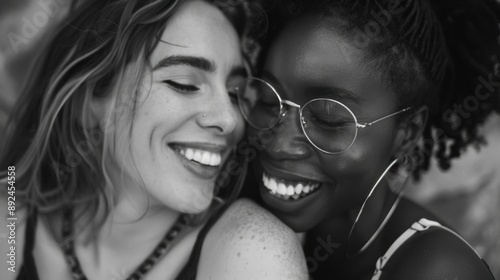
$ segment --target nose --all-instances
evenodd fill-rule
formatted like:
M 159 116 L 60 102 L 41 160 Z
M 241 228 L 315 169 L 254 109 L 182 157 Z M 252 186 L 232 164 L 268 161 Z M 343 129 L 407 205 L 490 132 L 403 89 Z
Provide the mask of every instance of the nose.
M 241 117 L 237 105 L 233 104 L 230 99 L 227 91 L 224 86 L 224 89 L 219 90 L 214 94 L 209 97 L 209 99 L 206 99 L 197 117 L 197 121 L 199 125 L 205 128 L 213 129 L 217 134 L 224 135 L 232 133 L 235 129 L 239 122 L 241 122 Z
M 260 134 L 262 143 L 267 153 L 276 160 L 298 160 L 306 158 L 311 154 L 312 148 L 304 134 L 300 124 L 300 116 L 299 109 L 293 107 L 287 106 L 280 117 L 280 121 L 271 129 L 267 131 L 261 131 Z

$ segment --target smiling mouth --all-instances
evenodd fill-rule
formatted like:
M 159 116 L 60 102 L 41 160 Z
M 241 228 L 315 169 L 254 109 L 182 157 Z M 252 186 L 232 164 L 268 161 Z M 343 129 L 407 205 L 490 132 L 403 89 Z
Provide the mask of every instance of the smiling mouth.
M 172 145 L 173 150 L 186 159 L 195 163 L 209 167 L 219 167 L 222 162 L 222 154 L 219 152 L 211 151 L 203 149 L 188 147 L 177 145 Z
M 298 200 L 308 196 L 316 192 L 321 186 L 321 184 L 316 182 L 309 182 L 289 181 L 271 176 L 264 171 L 262 177 L 263 184 L 268 191 L 271 196 L 284 200 Z

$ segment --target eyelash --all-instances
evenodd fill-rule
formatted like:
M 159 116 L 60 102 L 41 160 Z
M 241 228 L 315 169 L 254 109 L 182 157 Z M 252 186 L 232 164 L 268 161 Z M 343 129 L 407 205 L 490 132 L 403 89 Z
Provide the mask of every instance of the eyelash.
M 171 80 L 167 80 L 163 82 L 165 83 L 176 90 L 183 92 L 194 92 L 199 90 L 199 88 L 193 85 L 188 85 L 175 82 Z
M 178 83 L 171 80 L 165 80 L 164 83 L 165 83 L 171 87 L 173 87 L 175 90 L 183 92 L 194 92 L 199 90 L 199 88 L 195 86 Z M 235 90 L 228 90 L 228 94 L 230 98 L 233 102 L 237 102 L 237 94 Z

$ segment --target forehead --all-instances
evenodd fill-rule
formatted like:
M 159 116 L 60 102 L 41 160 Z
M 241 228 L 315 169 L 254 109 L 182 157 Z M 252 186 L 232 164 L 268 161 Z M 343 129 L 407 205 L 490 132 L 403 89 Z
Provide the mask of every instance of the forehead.
M 204 57 L 215 61 L 220 58 L 232 59 L 235 63 L 240 61 L 240 56 L 238 36 L 231 23 L 218 8 L 208 3 L 201 1 L 188 1 L 183 3 L 169 20 L 165 29 L 161 36 L 161 40 L 153 52 L 150 59 L 153 65 L 167 55 L 188 55 Z
M 266 62 L 266 70 L 274 75 L 282 82 L 289 83 L 289 87 L 298 88 L 304 85 L 311 84 L 318 86 L 344 88 L 361 95 L 366 92 L 371 93 L 380 92 L 387 93 L 392 92 L 391 88 L 381 77 L 365 58 L 368 52 L 361 48 L 356 47 L 353 43 L 351 36 L 344 36 L 339 30 L 335 29 L 335 24 L 329 21 L 319 19 L 306 16 L 289 23 L 279 35 L 272 46 Z
M 317 72 L 330 72 L 338 69 L 353 70 L 361 66 L 361 61 L 362 51 L 351 46 L 350 41 L 343 37 L 331 26 L 325 21 L 313 18 L 309 17 L 300 18 L 288 24 L 275 41 L 271 53 L 272 58 L 283 58 L 283 62 L 288 61 L 293 62 L 289 60 L 293 56 L 295 63 L 300 64 L 303 71 L 307 65 L 314 65 L 318 67 Z

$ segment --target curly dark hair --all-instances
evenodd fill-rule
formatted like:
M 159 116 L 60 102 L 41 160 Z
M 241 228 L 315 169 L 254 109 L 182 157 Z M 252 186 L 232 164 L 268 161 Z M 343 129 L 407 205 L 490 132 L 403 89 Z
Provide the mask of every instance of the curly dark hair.
M 387 81 L 400 96 L 399 103 L 402 108 L 410 104 L 414 107 L 427 106 L 429 110 L 429 118 L 423 133 L 423 138 L 417 145 L 411 157 L 413 174 L 418 179 L 420 174 L 429 169 L 431 157 L 435 157 L 443 171 L 450 168 L 452 159 L 459 157 L 466 147 L 471 146 L 478 148 L 485 143 L 483 136 L 479 134 L 478 127 L 494 112 L 500 112 L 499 34 L 500 5 L 494 0 L 431 1 L 427 0 L 322 0 L 277 0 L 264 3 L 268 12 L 269 26 L 268 32 L 262 43 L 264 51 L 259 61 L 260 66 L 265 59 L 266 52 L 273 40 L 288 21 L 304 16 L 314 16 L 331 22 L 342 35 L 351 38 L 356 46 L 367 51 L 366 61 L 373 71 Z

